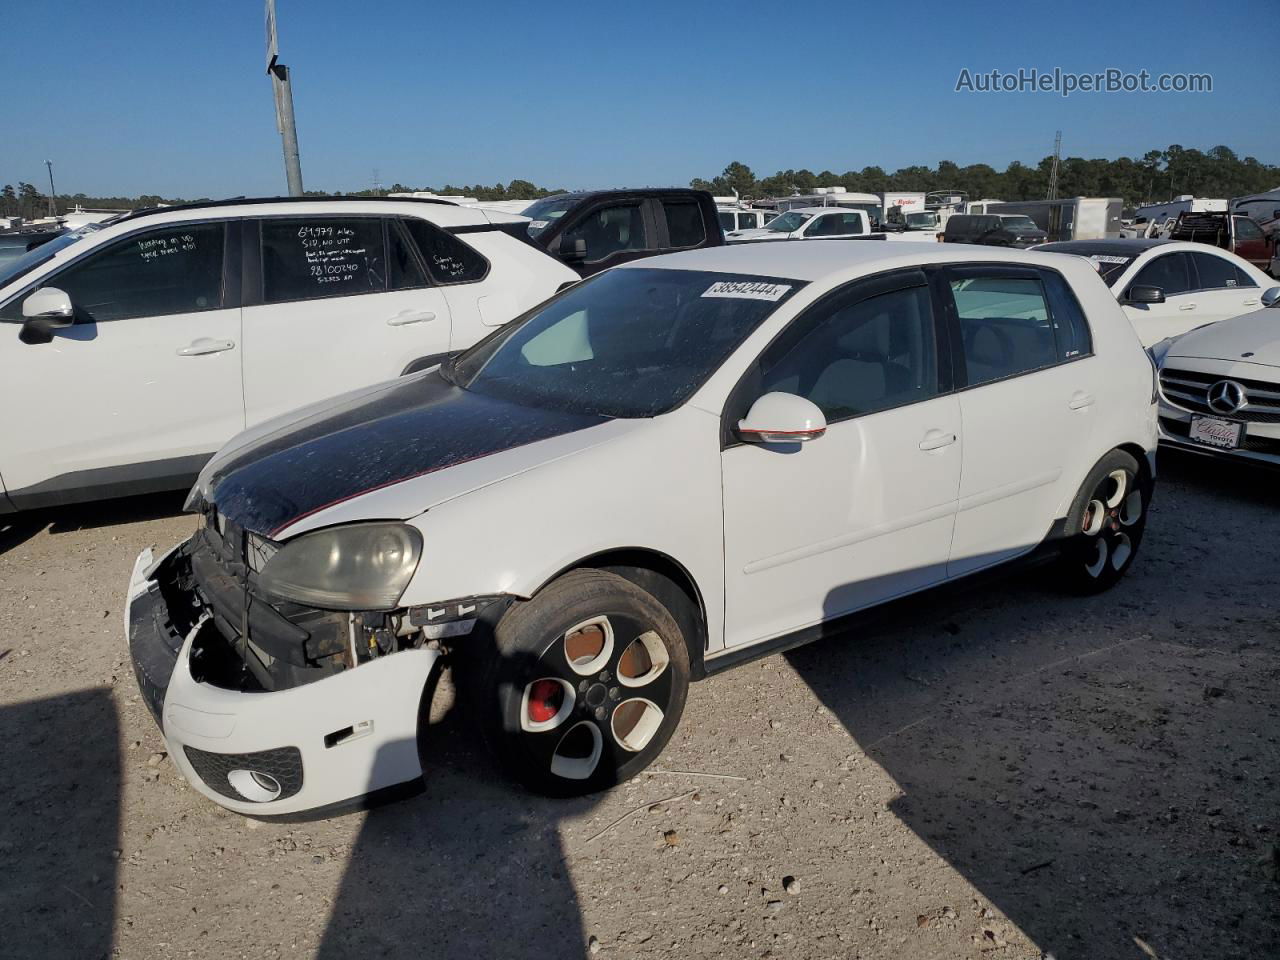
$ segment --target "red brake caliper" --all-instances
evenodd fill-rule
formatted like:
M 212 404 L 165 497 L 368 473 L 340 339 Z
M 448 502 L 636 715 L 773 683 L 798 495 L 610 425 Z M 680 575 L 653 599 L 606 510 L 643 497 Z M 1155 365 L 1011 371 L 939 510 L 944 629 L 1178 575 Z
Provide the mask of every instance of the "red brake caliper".
M 544 723 L 554 718 L 562 706 L 564 698 L 564 691 L 561 685 L 553 679 L 542 679 L 535 682 L 531 688 L 528 701 L 528 712 L 529 720 L 534 723 Z

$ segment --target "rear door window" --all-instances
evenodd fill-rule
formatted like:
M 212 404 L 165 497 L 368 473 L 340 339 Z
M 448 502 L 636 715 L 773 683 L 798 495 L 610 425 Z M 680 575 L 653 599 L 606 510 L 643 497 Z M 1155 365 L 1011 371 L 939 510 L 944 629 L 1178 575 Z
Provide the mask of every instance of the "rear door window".
M 1197 289 L 1212 290 L 1234 288 L 1238 286 L 1238 274 L 1236 266 L 1222 257 L 1205 253 L 1192 253 L 1192 257 L 1198 277 Z
M 1173 253 L 1158 257 L 1139 271 L 1130 286 L 1144 285 L 1158 287 L 1167 296 L 1184 294 L 1193 288 L 1185 255 L 1181 253 Z
M 381 218 L 309 218 L 267 219 L 261 223 L 262 268 L 265 304 L 382 292 L 387 289 L 383 222 Z
M 969 386 L 975 386 L 1019 375 L 1053 365 L 1058 361 L 1058 353 L 1044 286 L 1038 278 L 1002 276 L 967 276 L 962 279 L 952 279 L 950 286 L 956 305 Z
M 673 248 L 684 248 L 697 246 L 706 242 L 706 232 L 700 205 L 694 201 L 663 200 L 661 204 L 667 223 L 669 245 Z
M 720 211 L 718 214 L 718 219 L 722 229 L 727 232 L 742 228 L 741 219 L 735 227 L 735 214 L 731 211 Z

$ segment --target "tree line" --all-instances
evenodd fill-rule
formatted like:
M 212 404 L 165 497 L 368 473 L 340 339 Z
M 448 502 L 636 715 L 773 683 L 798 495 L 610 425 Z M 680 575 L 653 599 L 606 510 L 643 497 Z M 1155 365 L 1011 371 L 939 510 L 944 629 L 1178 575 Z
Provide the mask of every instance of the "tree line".
M 525 180 L 516 179 L 505 185 L 501 183 L 490 186 L 480 184 L 459 186 L 448 184 L 442 187 L 412 187 L 397 183 L 386 189 L 330 192 L 314 190 L 303 191 L 306 196 L 323 197 L 331 196 L 380 197 L 388 193 L 429 192 L 445 195 L 465 195 L 484 201 L 534 199 L 565 192 L 563 188 L 543 188 Z M 210 200 L 206 197 L 191 198 L 163 197 L 158 195 L 124 196 L 90 196 L 83 193 L 57 195 L 55 202 L 57 213 L 64 214 L 78 207 L 94 210 L 129 210 Z M 20 181 L 16 188 L 9 183 L 0 188 L 0 216 L 10 217 L 19 216 L 29 220 L 47 216 L 49 209 L 48 196 L 31 184 Z
M 1150 150 L 1140 158 L 1122 157 L 1114 160 L 1068 157 L 1060 160 L 1058 196 L 1101 196 L 1121 198 L 1130 206 L 1167 200 L 1182 194 L 1229 199 L 1280 187 L 1280 166 L 1263 163 L 1250 156 L 1242 158 L 1222 144 L 1205 151 L 1174 144 L 1163 150 Z M 713 179 L 694 178 L 689 185 L 720 195 L 736 193 L 745 198 L 811 193 L 817 187 L 841 185 L 854 192 L 959 190 L 967 193 L 970 199 L 993 198 L 1008 200 L 1044 199 L 1047 195 L 1053 157 L 1046 157 L 1033 167 L 1014 160 L 1002 172 L 987 164 L 958 165 L 944 159 L 935 168 L 922 165 L 907 166 L 890 173 L 875 165 L 839 173 L 826 170 L 816 173 L 806 169 L 781 171 L 759 179 L 748 166 L 735 160 Z M 542 198 L 565 190 L 538 186 L 527 180 L 517 179 L 509 183 L 410 187 L 396 182 L 388 190 L 344 192 L 307 191 L 307 196 L 381 196 L 389 192 L 427 191 L 447 195 L 464 195 L 487 201 Z M 132 209 L 187 202 L 181 198 L 164 198 L 157 195 L 98 197 L 77 193 L 56 196 L 56 211 L 63 214 L 78 205 L 90 209 Z M 0 215 L 39 218 L 48 212 L 48 197 L 32 184 L 21 182 L 0 188 Z
M 1241 157 L 1222 144 L 1205 151 L 1174 144 L 1163 150 L 1150 150 L 1140 158 L 1121 157 L 1115 160 L 1066 157 L 1060 161 L 1057 195 L 1061 197 L 1083 196 L 1120 197 L 1129 206 L 1168 200 L 1183 194 L 1231 199 L 1280 187 L 1280 166 L 1263 163 L 1252 157 Z M 694 178 L 690 186 L 720 195 L 736 193 L 743 198 L 812 193 L 815 187 L 843 186 L 852 192 L 880 193 L 886 191 L 964 191 L 970 199 L 1030 200 L 1047 198 L 1053 159 L 1048 155 L 1033 167 L 1014 160 L 1002 172 L 984 163 L 961 166 L 944 159 L 936 167 L 908 166 L 889 173 L 876 165 L 839 173 L 830 171 L 786 170 L 758 179 L 747 165 L 734 161 L 719 175 L 711 179 Z

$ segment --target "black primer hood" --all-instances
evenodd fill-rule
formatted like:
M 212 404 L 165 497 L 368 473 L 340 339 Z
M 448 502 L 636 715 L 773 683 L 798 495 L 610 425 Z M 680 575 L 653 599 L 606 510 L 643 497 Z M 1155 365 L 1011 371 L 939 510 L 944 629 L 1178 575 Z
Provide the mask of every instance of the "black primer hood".
M 607 418 L 517 405 L 454 387 L 436 372 L 423 377 L 412 377 L 388 389 L 335 406 L 330 412 L 302 420 L 295 429 L 284 428 L 214 464 L 206 486 L 205 499 L 221 513 L 246 529 L 271 537 L 303 516 L 382 487 L 503 451 L 604 423 Z

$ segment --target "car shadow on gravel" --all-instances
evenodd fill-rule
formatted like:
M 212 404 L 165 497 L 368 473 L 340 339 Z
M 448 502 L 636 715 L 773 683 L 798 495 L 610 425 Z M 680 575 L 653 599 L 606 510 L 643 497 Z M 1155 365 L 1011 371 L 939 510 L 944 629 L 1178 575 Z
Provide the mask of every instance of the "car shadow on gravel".
M 560 838 L 560 822 L 588 811 L 597 799 L 550 799 L 528 793 L 499 774 L 469 722 L 468 711 L 454 708 L 429 727 L 423 746 L 426 792 L 420 797 L 369 811 L 356 839 L 317 954 L 319 960 L 345 960 L 352 957 L 412 956 L 442 960 L 525 960 L 532 957 L 567 958 L 587 956 L 581 911 Z
M 118 742 L 119 718 L 108 690 L 91 689 L 0 708 L 0 772 L 0 810 L 0 956 L 95 960 L 111 956 L 115 913 L 122 782 Z
M 0 516 L 0 555 L 13 550 L 47 529 L 52 535 L 173 517 L 181 514 L 186 492 L 172 491 L 44 509 Z
M 1258 703 L 1256 693 L 1218 700 L 1223 690 L 1205 684 L 1217 653 L 1189 639 L 1220 628 L 1223 617 L 1207 613 L 1200 593 L 1173 595 L 1150 580 L 1135 588 L 1134 575 L 1108 594 L 1081 599 L 1050 591 L 1044 571 L 1032 568 L 1002 582 L 953 585 L 852 632 L 785 654 L 792 666 L 866 753 L 902 790 L 888 808 L 987 901 L 937 902 L 917 917 L 918 923 L 970 923 L 976 951 L 1003 957 L 1009 920 L 1049 956 L 1097 959 L 1159 957 L 1273 956 L 1280 950 L 1273 866 L 1260 865 L 1259 854 L 1277 856 L 1273 835 L 1254 830 L 1275 830 L 1275 812 L 1266 798 L 1279 774 L 1274 745 L 1275 696 Z M 1187 619 L 1154 625 L 1151 598 L 1160 593 L 1161 614 Z

